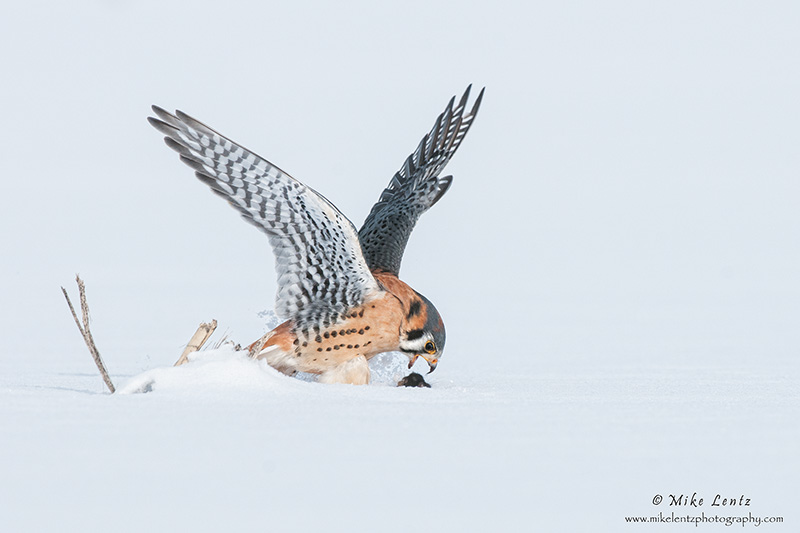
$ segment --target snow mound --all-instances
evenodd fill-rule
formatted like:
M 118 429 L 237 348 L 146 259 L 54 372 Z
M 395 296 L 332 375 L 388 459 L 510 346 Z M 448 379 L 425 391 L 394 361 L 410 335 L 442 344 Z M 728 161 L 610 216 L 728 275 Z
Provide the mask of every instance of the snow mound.
M 174 389 L 276 389 L 282 389 L 301 382 L 293 380 L 273 369 L 264 362 L 251 360 L 245 351 L 237 351 L 227 345 L 216 349 L 204 350 L 190 354 L 188 363 L 177 367 L 165 367 L 149 370 L 132 378 L 117 391 L 122 394 L 131 394 Z
M 286 390 L 309 386 L 308 382 L 317 379 L 313 374 L 299 374 L 297 379 L 282 374 L 263 361 L 257 361 L 249 358 L 246 351 L 236 351 L 231 345 L 195 352 L 188 356 L 189 362 L 178 367 L 165 367 L 153 369 L 142 373 L 132 378 L 118 389 L 119 394 L 134 394 L 168 390 L 187 389 L 219 390 L 230 389 Z M 406 369 L 408 358 L 399 353 L 389 352 L 374 357 L 370 362 L 372 385 L 394 386 L 408 373 Z

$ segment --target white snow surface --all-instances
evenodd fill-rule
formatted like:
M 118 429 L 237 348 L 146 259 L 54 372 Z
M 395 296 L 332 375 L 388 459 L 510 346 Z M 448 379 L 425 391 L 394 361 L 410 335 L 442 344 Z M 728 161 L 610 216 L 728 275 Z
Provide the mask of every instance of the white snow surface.
M 220 531 L 406 531 L 411 523 L 421 530 L 455 531 L 522 530 L 565 531 L 623 531 L 625 515 L 651 515 L 654 494 L 748 495 L 754 514 L 798 519 L 792 489 L 797 484 L 798 402 L 796 372 L 733 365 L 726 368 L 658 365 L 633 367 L 582 364 L 574 368 L 529 372 L 518 368 L 501 371 L 489 362 L 468 372 L 430 375 L 432 389 L 314 384 L 288 377 L 227 347 L 197 353 L 182 367 L 161 367 L 130 376 L 115 375 L 120 392 L 107 395 L 97 374 L 73 361 L 42 365 L 35 361 L 5 363 L 0 378 L 0 425 L 3 435 L 0 530 L 5 531 Z M 403 362 L 390 356 L 372 369 L 395 371 Z M 740 509 L 724 509 L 718 514 L 739 516 Z

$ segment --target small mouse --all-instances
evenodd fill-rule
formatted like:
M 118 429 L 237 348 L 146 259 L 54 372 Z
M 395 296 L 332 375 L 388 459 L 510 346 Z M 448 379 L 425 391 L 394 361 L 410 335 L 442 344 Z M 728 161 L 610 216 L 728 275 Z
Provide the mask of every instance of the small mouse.
M 430 389 L 431 385 L 425 381 L 423 376 L 413 371 L 412 373 L 400 380 L 397 385 L 399 387 L 403 386 L 408 387 L 425 387 Z

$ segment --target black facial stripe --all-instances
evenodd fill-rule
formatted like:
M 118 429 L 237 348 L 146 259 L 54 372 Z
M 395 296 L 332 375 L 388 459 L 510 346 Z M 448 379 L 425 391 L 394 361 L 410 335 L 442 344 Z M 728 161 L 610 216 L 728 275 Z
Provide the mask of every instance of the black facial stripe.
M 421 311 L 421 302 L 418 300 L 414 300 L 410 305 L 409 310 L 407 316 L 407 320 L 409 320 L 415 316 L 419 315 Z
M 401 351 L 405 353 L 416 354 L 417 352 L 417 350 L 412 350 L 408 349 L 400 348 L 400 352 Z
M 421 329 L 415 329 L 417 330 L 412 330 L 408 332 L 407 336 L 407 340 L 411 341 L 414 340 L 421 338 L 425 332 Z

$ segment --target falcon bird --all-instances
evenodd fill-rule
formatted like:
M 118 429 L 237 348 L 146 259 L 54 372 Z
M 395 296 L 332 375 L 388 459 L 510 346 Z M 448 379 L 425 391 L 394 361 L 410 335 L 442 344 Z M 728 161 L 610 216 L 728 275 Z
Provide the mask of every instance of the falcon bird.
M 433 372 L 442 354 L 446 339 L 443 321 L 432 302 L 398 278 L 403 253 L 411 232 L 419 217 L 439 200 L 451 186 L 452 176 L 438 177 L 463 140 L 479 109 L 483 89 L 467 113 L 470 85 L 456 105 L 454 97 L 391 180 L 358 232 L 352 222 L 321 194 L 297 180 L 273 164 L 179 110 L 172 114 L 157 106 L 151 108 L 158 118 L 148 117 L 149 123 L 165 136 L 165 143 L 179 154 L 182 161 L 194 169 L 197 177 L 236 208 L 244 219 L 266 233 L 275 254 L 278 283 L 275 312 L 284 322 L 271 331 L 256 356 L 280 371 L 293 376 L 297 371 L 317 374 L 319 383 L 369 384 L 368 360 L 379 353 L 398 350 L 409 356 L 409 368 L 422 356 Z

